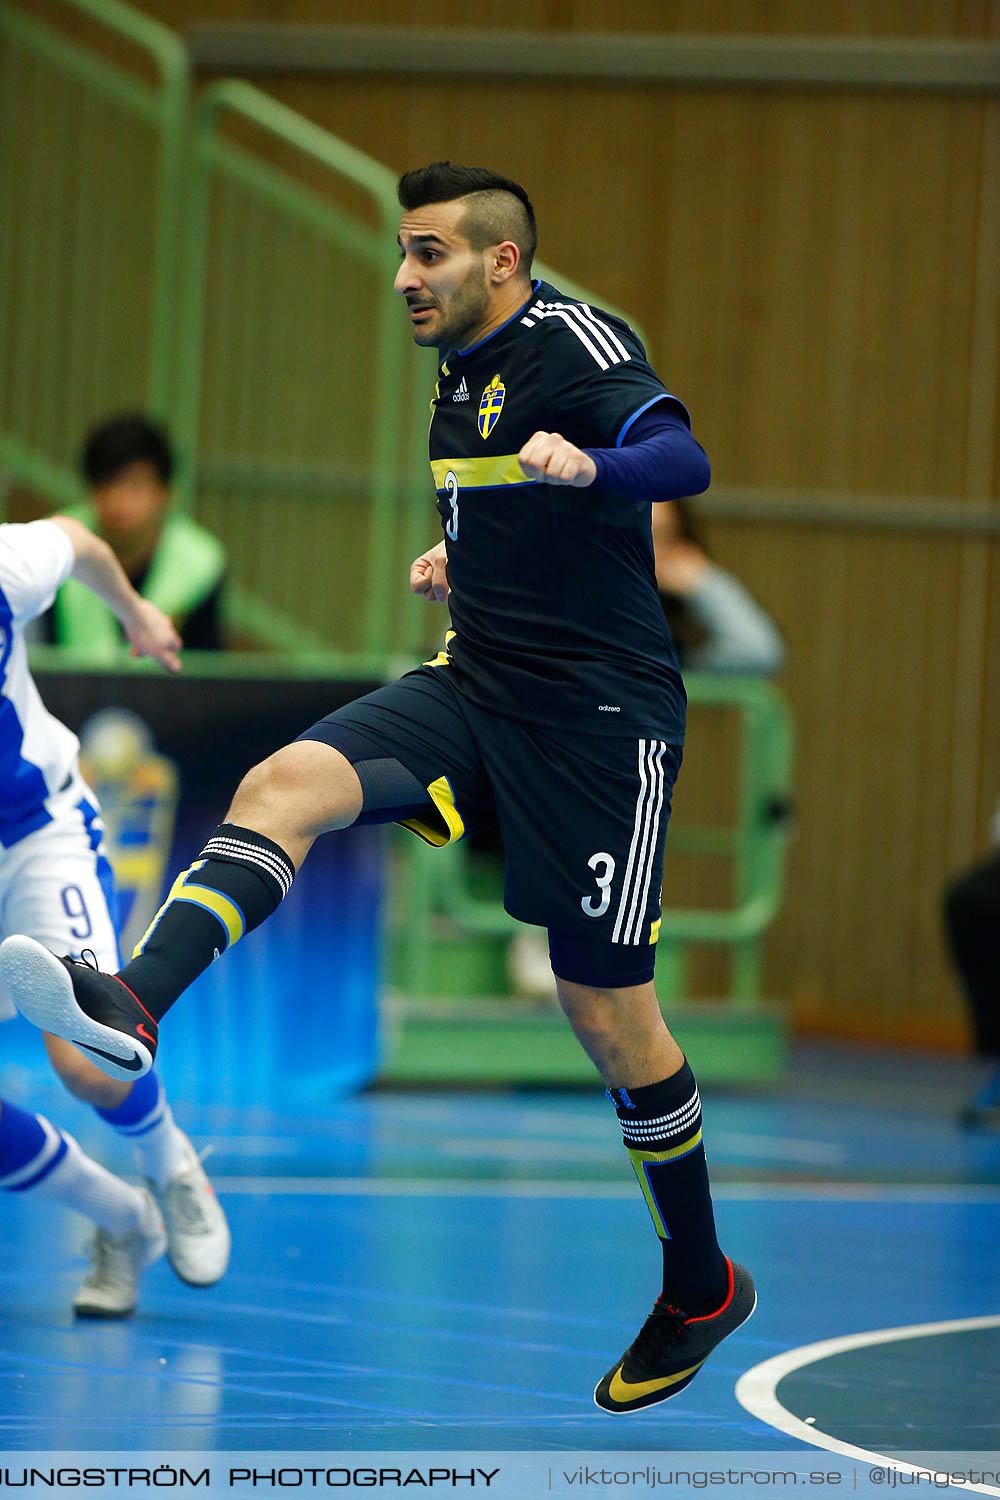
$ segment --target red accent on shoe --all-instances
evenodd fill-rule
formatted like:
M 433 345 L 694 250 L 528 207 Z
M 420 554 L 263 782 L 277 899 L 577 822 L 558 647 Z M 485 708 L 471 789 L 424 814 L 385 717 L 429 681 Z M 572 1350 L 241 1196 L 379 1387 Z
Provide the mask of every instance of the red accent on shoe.
M 717 1317 L 730 1305 L 734 1292 L 734 1275 L 732 1263 L 728 1257 L 723 1257 L 726 1261 L 728 1276 L 728 1288 L 726 1297 L 720 1307 L 714 1313 L 686 1319 L 686 1322 L 691 1323 L 702 1321 Z
M 150 1021 L 154 1028 L 158 1030 L 158 1023 L 127 984 L 117 975 L 108 976 L 113 978 L 126 990 Z
M 138 1023 L 136 1030 L 137 1035 L 156 1045 L 156 1039 L 147 1032 L 143 1023 Z

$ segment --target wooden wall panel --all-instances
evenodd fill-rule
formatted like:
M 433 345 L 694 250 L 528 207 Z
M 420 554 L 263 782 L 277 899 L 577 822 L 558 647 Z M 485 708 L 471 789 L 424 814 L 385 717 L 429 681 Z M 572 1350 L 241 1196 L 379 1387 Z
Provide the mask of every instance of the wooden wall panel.
M 495 28 L 499 30 L 580 31 L 772 35 L 955 38 L 974 40 L 989 35 L 996 13 L 995 0 L 852 0 L 828 0 L 820 6 L 813 0 L 631 0 L 627 7 L 614 0 L 507 0 L 501 11 L 469 6 L 466 0 L 349 0 L 332 8 L 328 0 L 146 0 L 141 9 L 178 28 L 201 20 L 214 21 L 367 25 L 406 25 L 425 28 L 440 26 Z
M 998 303 L 1000 107 L 995 99 L 918 94 L 450 80 L 339 79 L 268 77 L 267 90 L 396 170 L 444 155 L 494 164 L 525 181 L 538 205 L 544 259 L 633 313 L 647 329 L 660 372 L 690 405 L 718 484 L 839 494 L 998 500 Z M 787 904 L 768 944 L 767 979 L 773 994 L 792 997 L 801 1023 L 831 1030 L 953 1042 L 964 1034 L 962 1005 L 942 952 L 939 899 L 946 878 L 985 847 L 989 815 L 1000 786 L 1000 542 L 942 534 L 714 521 L 708 531 L 718 561 L 736 571 L 780 621 L 790 650 L 785 684 L 797 723 L 797 829 Z M 491 26 L 547 32 L 601 30 L 977 39 L 1000 38 L 1000 0 L 836 0 L 636 0 L 626 9 L 608 0 L 509 0 L 502 13 L 472 12 L 462 0 L 371 0 L 337 8 L 341 24 Z M 146 0 L 146 10 L 181 28 L 197 20 L 330 22 L 329 0 Z M 707 759 L 687 766 L 693 808 L 723 766 Z M 691 888 L 710 893 L 722 877 L 698 874 Z
M 978 169 L 984 111 L 997 106 L 971 100 L 776 95 L 509 84 L 487 96 L 475 83 L 341 83 L 334 89 L 312 81 L 290 80 L 273 85 L 278 96 L 397 169 L 442 155 L 497 163 L 528 184 L 538 207 L 543 257 L 633 313 L 645 325 L 664 376 L 687 398 L 714 461 L 716 478 L 725 482 L 908 494 L 962 494 L 973 298 Z M 497 119 L 507 126 L 498 152 Z
M 939 536 L 754 527 L 716 522 L 708 530 L 715 559 L 741 575 L 780 621 L 790 645 L 785 687 L 794 706 L 798 747 L 796 776 L 797 834 L 791 851 L 788 901 L 769 942 L 767 973 L 771 989 L 794 1000 L 800 1021 L 826 1029 L 951 1041 L 964 1034 L 964 1012 L 944 960 L 939 899 L 947 879 L 986 848 L 991 807 L 1000 790 L 1000 656 L 994 632 L 983 686 L 976 833 L 968 844 L 955 845 L 952 791 L 955 767 L 967 750 L 956 734 L 953 709 L 955 683 L 962 670 L 959 621 L 964 543 Z M 997 545 L 986 539 L 976 544 L 991 573 L 991 628 L 1000 620 Z
M 529 185 L 538 206 L 544 258 L 635 314 L 647 329 L 664 377 L 690 404 L 718 483 L 873 496 L 996 497 L 997 465 L 974 462 L 977 402 L 997 396 L 982 378 L 1000 339 L 996 323 L 977 325 L 983 273 L 984 154 L 998 105 L 976 98 L 517 83 L 286 80 L 268 81 L 281 98 L 397 169 L 440 156 L 497 163 Z M 793 1001 L 800 1024 L 833 1031 L 957 1043 L 965 1034 L 964 1009 L 944 956 L 939 913 L 942 885 L 984 845 L 990 801 L 1000 791 L 1000 566 L 997 541 L 962 542 L 952 536 L 714 523 L 709 532 L 719 561 L 741 575 L 781 623 L 789 646 L 787 686 L 798 728 L 798 832 L 791 855 L 788 901 L 767 948 L 767 986 Z M 745 6 L 741 29 L 795 31 L 822 13 L 825 31 L 967 35 L 997 34 L 997 6 L 802 7 L 790 4 Z M 992 635 L 975 684 L 966 684 L 970 579 L 988 569 Z M 685 900 L 725 899 L 725 874 L 678 858 L 673 876 Z M 723 29 L 733 6 L 657 6 L 664 29 Z M 678 811 L 701 810 L 716 763 L 696 764 L 689 753 Z M 610 8 L 594 0 L 566 9 L 566 25 L 611 25 Z M 695 981 L 719 984 L 721 965 L 701 959 Z M 630 7 L 629 24 L 653 26 L 648 8 Z M 978 768 L 971 816 L 966 795 L 971 762 Z

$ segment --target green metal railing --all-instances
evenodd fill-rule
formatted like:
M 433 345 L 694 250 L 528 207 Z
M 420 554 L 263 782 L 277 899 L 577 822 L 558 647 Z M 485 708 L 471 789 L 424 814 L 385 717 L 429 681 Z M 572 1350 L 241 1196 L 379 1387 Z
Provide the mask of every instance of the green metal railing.
M 685 950 L 700 943 L 729 948 L 731 955 L 729 998 L 748 1004 L 760 997 L 760 942 L 782 902 L 791 799 L 792 727 L 786 700 L 772 684 L 756 678 L 691 673 L 685 679 L 689 702 L 696 714 L 720 708 L 738 711 L 742 732 L 736 819 L 730 827 L 671 825 L 667 846 L 667 871 L 673 854 L 686 853 L 728 857 L 733 863 L 735 903 L 728 909 L 686 909 L 666 900 L 657 952 L 657 982 L 662 999 L 683 998 L 686 985 Z M 475 894 L 470 879 L 470 863 L 464 842 L 440 852 L 413 838 L 398 865 L 394 906 L 397 919 L 399 983 L 406 994 L 424 996 L 435 994 L 435 948 L 443 936 L 475 934 L 487 938 L 512 937 L 518 926 L 498 901 Z
M 398 212 L 394 173 L 249 85 L 228 80 L 208 87 L 192 114 L 187 59 L 175 35 L 116 0 L 63 0 L 136 53 L 136 71 L 41 24 L 15 5 L 0 4 L 0 466 L 55 505 L 81 498 L 74 455 L 86 426 L 117 408 L 145 406 L 170 422 L 181 460 L 177 501 L 225 538 L 230 560 L 229 610 L 240 630 L 273 648 L 267 659 L 236 655 L 189 661 L 190 672 L 378 679 L 394 676 L 419 657 L 427 610 L 407 592 L 407 563 L 438 535 L 426 458 L 427 405 L 434 378 L 434 355 L 415 350 L 393 283 Z M 744 725 L 738 815 L 731 828 L 676 826 L 667 849 L 724 856 L 733 863 L 735 900 L 730 910 L 666 908 L 657 958 L 662 989 L 669 995 L 684 990 L 684 952 L 697 942 L 725 945 L 732 954 L 730 994 L 751 1001 L 759 992 L 760 939 L 781 903 L 791 740 L 785 701 L 772 687 L 745 679 L 690 678 L 689 694 L 696 711 L 735 706 Z M 404 859 L 400 969 L 412 994 L 432 988 L 432 942 L 439 927 L 490 938 L 512 930 L 500 904 L 475 895 L 463 845 L 440 856 L 413 841 Z M 78 652 L 38 653 L 38 664 L 85 671 L 95 665 Z M 589 301 L 586 290 L 540 264 L 536 273 Z
M 182 302 L 177 427 L 181 450 L 229 473 L 228 494 L 212 496 L 189 468 L 182 485 L 198 494 L 197 513 L 227 537 L 262 526 L 264 508 L 285 510 L 288 525 L 243 550 L 244 573 L 255 592 L 292 613 L 312 601 L 310 625 L 327 639 L 387 660 L 394 598 L 400 589 L 398 535 L 404 474 L 415 479 L 416 457 L 406 452 L 409 338 L 392 289 L 398 209 L 393 173 L 248 84 L 225 80 L 204 91 L 195 114 Z M 231 137 L 234 124 L 281 152 L 281 167 L 254 154 Z M 335 200 L 344 187 L 360 190 L 365 209 L 347 209 Z M 301 162 L 320 170 L 318 188 L 293 175 Z
M 115 0 L 70 0 L 72 8 L 94 19 L 131 48 L 153 83 L 38 22 L 11 4 L 0 7 L 0 283 L 0 462 L 26 484 L 66 504 L 79 496 L 73 461 L 81 433 L 91 421 L 115 407 L 144 405 L 166 415 L 171 405 L 178 218 L 189 95 L 189 69 L 184 49 L 174 33 Z
M 229 615 L 239 634 L 282 650 L 337 650 L 380 660 L 385 674 L 421 651 L 427 615 L 405 589 L 409 561 L 437 535 L 426 457 L 427 403 L 433 386 L 434 356 L 415 349 L 393 285 L 398 210 L 394 173 L 249 85 L 229 80 L 207 88 L 192 116 L 187 56 L 174 34 L 116 0 L 63 0 L 133 50 L 149 80 L 8 5 L 0 9 L 0 100 L 5 138 L 23 146 L 0 157 L 0 204 L 8 231 L 0 242 L 0 446 L 0 463 L 23 485 L 59 506 L 82 498 L 74 460 L 84 430 L 114 409 L 145 406 L 169 420 L 180 462 L 176 502 L 225 538 L 230 555 Z M 539 273 L 580 295 L 583 290 L 539 265 Z
M 291 555 L 282 570 L 286 539 L 273 539 L 258 572 L 248 556 L 242 570 L 258 597 L 291 612 L 312 600 L 311 626 L 327 639 L 385 662 L 419 652 L 425 616 L 406 596 L 408 562 L 437 535 L 426 450 L 427 406 L 434 380 L 434 355 L 415 350 L 399 298 L 393 290 L 399 211 L 394 173 L 249 84 L 226 80 L 208 87 L 195 110 L 192 174 L 186 237 L 177 423 L 182 451 L 200 458 L 182 482 L 200 517 L 226 536 L 240 533 L 237 511 L 281 504 L 306 541 L 289 540 Z M 324 419 L 310 431 L 301 412 L 310 391 L 320 390 Z M 246 149 L 246 130 L 278 154 L 280 165 Z M 345 186 L 359 191 L 364 205 L 339 201 Z M 339 555 L 348 534 L 351 560 L 346 578 Z M 302 181 L 302 165 L 319 168 Z

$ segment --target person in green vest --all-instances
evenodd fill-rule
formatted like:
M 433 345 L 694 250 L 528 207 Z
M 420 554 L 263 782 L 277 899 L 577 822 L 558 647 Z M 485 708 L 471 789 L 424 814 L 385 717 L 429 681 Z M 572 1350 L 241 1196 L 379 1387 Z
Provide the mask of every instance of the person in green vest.
M 108 542 L 135 589 L 170 616 L 187 649 L 222 649 L 225 645 L 222 600 L 227 556 L 219 539 L 189 518 L 170 512 L 170 486 L 175 464 L 166 430 L 141 413 L 123 413 L 101 423 L 87 435 L 80 464 L 90 499 L 66 512 Z M 48 620 L 48 637 L 54 644 L 80 646 L 96 654 L 114 656 L 125 640 L 113 612 L 92 592 L 70 578 L 59 591 Z

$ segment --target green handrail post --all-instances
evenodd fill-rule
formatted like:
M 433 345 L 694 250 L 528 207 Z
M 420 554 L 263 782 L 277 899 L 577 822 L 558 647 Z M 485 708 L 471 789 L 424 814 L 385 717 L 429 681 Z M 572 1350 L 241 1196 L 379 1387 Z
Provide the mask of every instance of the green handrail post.
M 190 496 L 194 481 L 189 457 L 197 452 L 210 180 L 219 118 L 227 113 L 238 116 L 363 190 L 374 201 L 385 242 L 376 264 L 384 279 L 376 330 L 376 373 L 373 410 L 372 505 L 363 647 L 368 655 L 388 657 L 393 524 L 398 485 L 406 327 L 393 288 L 397 218 L 396 181 L 390 170 L 254 87 L 241 81 L 226 80 L 209 86 L 198 101 L 194 127 L 193 172 L 182 307 L 183 351 L 179 364 L 181 384 L 178 418 L 182 449 L 190 465 L 181 482 Z
M 180 208 L 186 132 L 192 75 L 187 51 L 176 32 L 118 0 L 65 0 L 71 5 L 144 50 L 155 63 L 161 83 L 157 101 L 160 130 L 160 166 L 156 210 L 156 234 L 152 278 L 152 332 L 147 400 L 151 408 L 164 419 L 169 415 L 172 403 L 174 358 L 173 347 Z
M 173 338 L 179 215 L 190 85 L 188 53 L 174 31 L 118 0 L 63 0 L 69 9 L 88 17 L 141 51 L 156 73 L 157 84 L 149 84 L 13 6 L 0 5 L 0 28 L 19 44 L 53 65 L 63 75 L 85 83 L 93 93 L 114 99 L 119 105 L 152 122 L 156 128 L 157 179 L 150 267 L 150 311 L 144 401 L 162 416 L 170 415 L 174 365 Z M 3 457 L 17 475 L 29 484 L 45 483 L 46 491 L 62 502 L 70 500 L 69 487 L 76 482 L 65 465 L 54 465 L 49 457 L 33 449 L 23 433 L 7 431 L 3 436 Z M 43 347 L 51 347 L 51 339 L 38 340 Z

